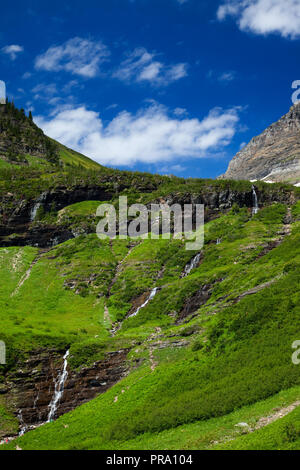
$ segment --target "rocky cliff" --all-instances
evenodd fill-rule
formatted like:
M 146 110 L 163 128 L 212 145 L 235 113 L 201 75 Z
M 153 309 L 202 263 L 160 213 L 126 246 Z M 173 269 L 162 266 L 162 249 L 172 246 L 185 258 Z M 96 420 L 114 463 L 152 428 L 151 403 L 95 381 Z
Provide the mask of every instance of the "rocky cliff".
M 29 245 L 44 248 L 48 248 L 64 242 L 81 234 L 95 233 L 97 220 L 93 214 L 91 220 L 86 216 L 79 220 L 75 228 L 72 220 L 61 217 L 59 211 L 78 202 L 89 201 L 111 201 L 114 195 L 112 190 L 104 185 L 104 181 L 97 184 L 82 184 L 69 188 L 65 186 L 48 189 L 35 198 L 31 199 L 23 198 L 19 199 L 12 193 L 0 194 L 0 246 L 4 247 L 13 246 L 24 246 Z M 165 197 L 155 198 L 153 192 L 153 200 L 146 205 L 150 211 L 151 203 L 172 205 L 179 203 L 183 209 L 185 204 L 192 204 L 194 208 L 199 204 L 205 204 L 205 222 L 211 220 L 223 212 L 228 210 L 235 204 L 241 207 L 253 208 L 253 192 L 251 186 L 241 189 L 235 189 L 229 182 L 225 187 L 221 184 L 214 186 L 208 182 L 193 192 L 187 187 L 185 192 L 173 191 Z M 261 188 L 256 188 L 258 203 L 262 206 L 271 204 L 274 202 L 289 203 L 295 199 L 294 193 L 282 188 L 270 188 L 263 184 Z M 55 216 L 50 219 L 38 220 L 38 210 L 46 214 L 51 214 L 52 208 L 55 208 Z
M 32 351 L 28 360 L 19 360 L 14 371 L 8 373 L 5 382 L 0 385 L 0 392 L 11 405 L 20 422 L 20 428 L 29 429 L 47 421 L 49 413 L 49 405 L 53 397 L 56 382 L 62 367 L 62 358 L 63 352 L 52 349 L 46 349 L 37 351 Z M 68 375 L 64 385 L 64 394 L 58 404 L 54 419 L 99 395 L 104 392 L 126 375 L 127 371 L 126 358 L 128 350 L 124 349 L 107 353 L 104 359 L 96 362 L 89 367 L 85 367 L 78 371 L 71 370 L 67 367 Z
M 226 179 L 247 180 L 263 180 L 267 182 L 272 182 L 285 181 L 296 185 L 300 180 L 300 104 L 297 104 L 290 108 L 289 112 L 278 121 L 270 126 L 260 135 L 252 139 L 249 144 L 245 147 L 234 157 L 230 163 L 227 171 L 222 177 Z

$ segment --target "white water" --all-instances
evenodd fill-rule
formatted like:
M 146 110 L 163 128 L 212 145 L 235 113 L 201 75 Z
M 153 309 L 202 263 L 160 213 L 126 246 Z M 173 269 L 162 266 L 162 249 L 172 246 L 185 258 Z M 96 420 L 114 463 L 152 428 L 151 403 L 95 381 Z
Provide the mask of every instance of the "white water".
M 129 318 L 132 317 L 136 316 L 142 308 L 144 308 L 155 296 L 158 290 L 158 288 L 154 288 L 151 292 L 148 298 L 147 299 L 144 303 L 144 304 L 139 307 L 134 313 L 129 316 Z
M 253 204 L 252 213 L 253 215 L 257 214 L 259 210 L 257 194 L 256 193 L 255 188 L 256 187 L 252 186 L 253 200 Z
M 70 351 L 68 350 L 65 355 L 63 359 L 64 359 L 63 367 L 61 372 L 58 376 L 55 384 L 55 388 L 53 397 L 49 406 L 50 409 L 47 422 L 51 422 L 54 418 L 58 407 L 58 405 L 63 395 L 64 391 L 64 387 L 66 380 L 68 376 L 67 368 L 68 364 L 68 358 Z
M 221 240 L 222 241 L 219 237 L 217 240 L 217 244 L 216 242 L 217 245 L 221 244 Z
M 41 203 L 36 203 L 33 207 L 30 214 L 30 222 L 33 222 L 35 220 L 37 213 L 37 212 L 41 205 Z
M 27 426 L 24 424 L 22 412 L 20 409 L 18 417 L 21 427 L 21 429 L 19 433 L 19 437 L 23 436 L 25 433 L 27 429 Z
M 37 395 L 34 400 L 33 409 L 37 410 L 35 409 L 37 409 L 37 404 L 39 400 L 40 396 L 40 391 L 38 391 Z
M 34 222 L 35 219 L 37 214 L 38 209 L 41 207 L 42 203 L 46 198 L 47 194 L 48 193 L 44 192 L 39 197 L 33 207 L 30 214 L 30 222 Z
M 193 257 L 185 267 L 184 272 L 182 276 L 183 277 L 185 277 L 190 274 L 191 271 L 198 266 L 199 263 L 201 258 L 201 252 L 199 253 Z

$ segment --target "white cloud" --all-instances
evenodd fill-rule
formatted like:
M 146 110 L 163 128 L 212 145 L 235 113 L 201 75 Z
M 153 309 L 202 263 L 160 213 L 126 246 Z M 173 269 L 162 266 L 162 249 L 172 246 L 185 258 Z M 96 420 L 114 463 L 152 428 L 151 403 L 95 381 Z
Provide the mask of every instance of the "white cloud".
M 32 74 L 33 73 L 28 72 L 26 72 L 22 75 L 22 79 L 26 80 L 27 79 L 31 78 Z
M 17 57 L 18 54 L 24 51 L 24 49 L 22 46 L 18 45 L 6 45 L 8 46 L 4 46 L 1 50 L 3 53 L 8 55 L 13 62 Z
M 40 84 L 36 86 L 32 89 L 32 91 L 34 95 L 33 97 L 35 100 L 48 99 L 52 97 L 58 93 L 57 88 L 55 83 L 50 83 L 52 84 Z
M 45 53 L 38 56 L 35 61 L 35 68 L 38 70 L 55 71 L 53 72 L 64 71 L 69 72 L 73 74 L 89 78 L 95 77 L 99 72 L 99 65 L 104 62 L 110 54 L 107 47 L 102 42 L 98 41 L 98 42 L 77 37 L 67 41 L 64 44 L 50 47 Z
M 186 76 L 187 76 L 187 65 L 184 63 L 180 63 L 173 65 L 167 65 L 157 59 L 158 54 L 150 53 L 144 48 L 138 48 L 129 54 L 127 59 L 122 62 L 120 66 L 115 72 L 113 76 L 123 81 L 149 82 L 153 85 L 158 86 L 165 86 Z
M 266 35 L 273 33 L 279 34 L 283 37 L 288 38 L 295 39 L 300 36 L 300 4 L 299 0 L 228 0 L 220 6 L 217 12 L 217 16 L 220 21 L 224 20 L 228 16 L 236 17 L 239 28 L 243 31 L 250 31 L 256 34 Z
M 169 175 L 173 173 L 171 172 L 179 173 L 183 173 L 186 169 L 186 167 L 180 164 L 176 164 L 172 165 L 162 166 L 157 170 L 161 173 Z
M 110 110 L 118 108 L 119 105 L 115 103 L 112 104 L 106 107 L 106 110 Z
M 200 158 L 209 156 L 212 151 L 216 151 L 230 143 L 237 130 L 239 119 L 238 113 L 241 108 L 233 108 L 226 111 L 216 107 L 201 121 L 197 119 L 180 119 L 169 113 L 167 109 L 161 105 L 151 104 L 150 106 L 134 114 L 124 111 L 119 113 L 109 124 L 105 125 L 98 113 L 88 110 L 83 106 L 78 108 L 60 109 L 48 119 L 40 116 L 35 120 L 47 135 L 93 158 L 100 163 L 113 166 L 132 165 L 138 162 L 149 163 L 173 162 L 180 159 L 189 158 Z
M 212 70 L 208 70 L 210 71 L 206 74 L 207 79 L 211 80 L 211 81 L 215 82 L 217 81 L 221 83 L 226 84 L 236 79 L 237 77 L 237 73 L 234 71 L 226 71 L 221 73 L 217 71 Z
M 184 108 L 178 107 L 174 109 L 174 115 L 178 117 L 180 117 L 184 116 L 188 114 L 186 109 Z
M 218 78 L 219 81 L 222 82 L 229 82 L 233 81 L 236 77 L 236 76 L 235 72 L 223 72 Z

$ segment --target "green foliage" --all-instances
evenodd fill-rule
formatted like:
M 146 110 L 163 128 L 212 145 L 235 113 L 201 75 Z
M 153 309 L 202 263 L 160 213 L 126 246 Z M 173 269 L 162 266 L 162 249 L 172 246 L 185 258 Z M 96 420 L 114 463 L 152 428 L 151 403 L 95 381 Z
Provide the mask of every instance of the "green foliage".
M 244 449 L 253 450 L 299 450 L 300 442 L 300 409 L 298 406 L 296 409 L 286 416 L 248 435 L 239 437 L 228 443 L 216 447 L 216 449 L 227 450 L 246 450 Z
M 168 436 L 175 432 L 177 441 L 182 444 L 182 430 L 199 428 L 201 445 L 210 446 L 209 433 L 220 434 L 221 423 L 231 423 L 230 431 L 237 440 L 251 437 L 235 435 L 233 416 L 242 420 L 242 412 L 251 408 L 255 416 L 260 416 L 257 409 L 270 410 L 267 405 L 279 392 L 297 387 L 299 393 L 300 377 L 298 367 L 291 362 L 292 344 L 298 337 L 300 328 L 299 293 L 300 238 L 299 223 L 294 221 L 291 232 L 276 248 L 265 250 L 274 240 L 280 241 L 287 206 L 275 203 L 252 217 L 247 209 L 236 207 L 206 225 L 201 264 L 186 277 L 181 277 L 185 266 L 195 253 L 186 251 L 182 240 L 124 240 L 100 241 L 95 235 L 81 236 L 42 253 L 32 247 L 0 249 L 0 276 L 6 281 L 0 285 L 0 314 L 8 350 L 8 368 L 14 367 L 16 357 L 27 356 L 32 348 L 62 345 L 71 347 L 70 367 L 78 368 L 103 359 L 106 351 L 115 351 L 125 344 L 131 348 L 128 360 L 132 366 L 128 377 L 96 399 L 57 420 L 26 435 L 8 447 L 19 445 L 23 449 L 66 448 L 130 448 L 140 442 L 145 446 L 157 440 L 157 435 Z M 78 218 L 94 213 L 98 200 L 69 207 L 52 217 Z M 185 306 L 205 286 L 209 286 L 210 296 L 204 304 L 194 307 L 184 320 L 184 325 L 176 324 Z M 298 427 L 289 426 L 279 433 L 282 445 L 295 446 L 298 440 Z M 154 299 L 133 318 L 127 318 L 128 313 L 142 303 L 154 286 L 160 288 Z M 111 325 L 118 320 L 124 321 L 114 336 L 110 336 Z M 150 352 L 155 358 L 155 371 L 149 365 Z M 29 269 L 26 281 L 19 285 Z M 216 238 L 222 239 L 216 246 Z
M 70 351 L 70 359 L 69 364 L 72 369 L 75 369 L 79 367 L 91 365 L 96 360 L 101 360 L 105 357 L 104 353 L 105 343 L 101 343 L 96 339 L 87 338 L 87 340 L 73 344 Z

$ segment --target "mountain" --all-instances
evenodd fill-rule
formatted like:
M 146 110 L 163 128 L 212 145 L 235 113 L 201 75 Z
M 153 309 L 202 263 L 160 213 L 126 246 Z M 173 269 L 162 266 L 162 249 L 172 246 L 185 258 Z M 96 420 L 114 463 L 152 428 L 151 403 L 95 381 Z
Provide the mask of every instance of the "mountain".
M 61 167 L 68 166 L 80 166 L 89 169 L 96 169 L 100 167 L 96 162 L 66 147 L 44 135 L 43 131 L 35 125 L 31 112 L 27 118 L 23 109 L 17 109 L 13 103 L 8 102 L 4 105 L 0 105 L 0 167 L 7 168 L 16 165 L 26 167 L 51 167 L 60 165 Z
M 222 177 L 226 179 L 245 180 L 261 180 L 269 182 L 274 182 L 283 181 L 295 184 L 300 183 L 300 103 L 299 103 L 290 108 L 289 112 L 278 121 L 270 126 L 260 135 L 254 138 L 234 157 L 230 163 L 227 171 Z
M 259 181 L 253 185 L 248 181 L 188 179 L 114 170 L 103 167 L 88 168 L 78 162 L 75 167 L 70 149 L 68 166 L 57 143 L 59 162 L 49 161 L 42 147 L 44 136 L 38 149 L 40 155 L 32 155 L 37 147 L 31 146 L 31 157 L 47 163 L 34 165 L 15 161 L 0 168 L 0 360 L 3 341 L 6 346 L 6 362 L 0 366 L 0 449 L 111 449 L 187 449 L 246 448 L 296 449 L 300 447 L 300 366 L 292 362 L 293 344 L 299 339 L 300 323 L 299 283 L 300 278 L 300 189 L 284 183 L 268 184 Z M 129 204 L 145 204 L 149 210 L 152 203 L 205 205 L 205 242 L 202 250 L 186 251 L 185 239 L 126 239 L 100 240 L 96 235 L 97 207 L 104 202 L 112 204 L 118 214 L 119 196 L 127 196 Z M 4 127 L 2 134 L 4 149 L 11 143 L 11 136 Z M 20 121 L 17 132 L 23 133 L 24 122 Z M 18 137 L 14 144 L 23 145 Z

